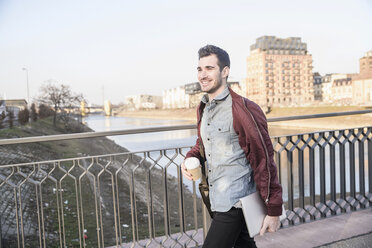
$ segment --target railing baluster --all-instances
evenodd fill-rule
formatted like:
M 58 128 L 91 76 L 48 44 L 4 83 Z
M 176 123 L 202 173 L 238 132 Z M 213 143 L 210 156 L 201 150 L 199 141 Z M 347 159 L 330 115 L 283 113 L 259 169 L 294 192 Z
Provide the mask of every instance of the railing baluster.
M 323 145 L 319 145 L 319 154 L 320 158 L 319 161 L 319 166 L 320 184 L 320 202 L 324 204 L 326 204 L 326 182 L 325 155 L 325 148 Z M 322 134 L 322 139 L 324 139 L 324 137 Z M 322 216 L 325 217 L 325 215 Z
M 151 176 L 151 167 L 146 170 L 148 170 L 146 174 L 146 179 L 148 187 L 146 192 L 147 194 L 147 198 L 146 196 L 147 202 L 147 207 L 148 223 L 149 239 L 149 243 L 155 237 L 154 232 L 155 227 L 154 227 L 153 208 L 153 194 Z M 145 160 L 148 155 L 148 153 L 145 153 L 144 160 Z
M 116 194 L 117 195 L 115 191 L 116 189 L 115 185 L 119 184 L 118 183 L 115 176 L 108 170 L 107 171 L 109 172 L 111 181 L 112 198 L 113 208 L 114 222 L 114 226 L 115 238 L 116 246 L 118 246 L 121 238 L 119 237 L 118 222 L 118 212 L 117 208 L 116 203 L 118 200 L 118 198 L 116 198 Z M 108 164 L 105 166 L 107 167 L 114 163 L 113 158 L 114 157 L 110 156 Z M 120 230 L 120 226 L 119 224 L 119 228 Z
M 74 180 L 75 196 L 76 206 L 77 216 L 78 228 L 79 242 L 80 248 L 82 248 L 82 240 L 83 238 L 81 234 L 82 233 L 81 226 L 80 210 L 79 191 L 79 183 L 78 179 L 74 176 L 73 178 Z M 73 160 L 73 168 L 77 167 L 76 166 L 77 161 L 75 160 Z
M 368 177 L 369 189 L 369 193 L 372 194 L 372 138 L 369 138 L 368 141 Z M 369 135 L 370 135 L 372 131 L 372 127 L 369 127 Z M 372 201 L 370 198 L 370 203 L 372 203 Z
M 364 166 L 365 162 L 364 155 L 364 141 L 363 137 L 361 140 L 358 140 L 358 151 L 359 169 L 359 193 L 360 197 L 364 197 L 365 195 L 365 171 Z M 365 204 L 364 203 L 362 204 L 361 202 L 361 207 L 364 208 L 365 208 Z M 362 133 L 363 129 L 362 130 L 361 128 L 360 133 Z
M 41 184 L 37 183 L 35 185 L 35 193 L 36 205 L 37 219 L 38 223 L 39 245 L 40 248 L 42 247 L 42 233 L 41 218 L 39 197 L 39 189 L 40 185 Z M 1 242 L 1 229 L 0 231 L 0 244 Z M 1 227 L 1 223 L 0 221 L 0 225 Z M 38 168 L 39 170 L 39 165 Z M 0 247 L 1 248 L 1 244 Z
M 116 207 L 116 211 L 117 213 L 115 221 L 117 222 L 117 227 L 116 231 L 118 236 L 118 240 L 117 247 L 118 245 L 122 246 L 122 238 L 121 223 L 120 204 L 119 189 L 119 185 L 118 174 L 122 171 L 122 167 L 120 166 L 115 172 L 114 183 L 115 181 L 115 189 Z M 117 162 L 116 159 L 113 161 Z
M 349 161 L 350 167 L 349 165 L 350 173 L 349 171 L 350 177 L 350 196 L 355 199 L 356 195 L 355 176 L 355 165 L 356 167 L 355 160 L 355 143 L 349 140 Z M 354 210 L 356 209 L 352 204 L 352 209 Z M 353 132 L 355 130 L 349 130 L 349 132 Z M 350 136 L 351 139 L 354 136 Z
M 331 145 L 330 143 L 330 178 L 331 196 L 331 200 L 334 202 L 336 202 L 336 161 L 335 159 L 336 155 L 335 151 L 335 147 L 337 143 L 335 140 Z M 331 130 L 330 134 L 334 139 L 335 137 L 335 132 Z M 336 212 L 332 210 L 332 214 L 336 214 Z
M 169 201 L 168 190 L 167 174 L 168 176 L 167 169 L 168 171 L 167 165 L 164 169 L 164 172 L 162 176 L 163 182 L 164 203 L 164 218 L 165 236 L 168 237 L 169 237 L 170 233 L 170 226 L 169 207 Z M 161 150 L 160 155 L 163 156 L 163 151 L 162 152 Z M 182 178 L 179 179 L 182 180 Z
M 60 203 L 61 215 L 61 225 L 62 225 L 61 230 L 62 242 L 62 246 L 60 247 L 66 247 L 67 245 L 66 246 L 65 232 L 64 215 L 63 198 L 62 190 L 58 194 L 60 198 Z M 61 179 L 59 179 L 57 183 L 58 183 L 60 189 L 62 189 L 63 189 Z M 57 168 L 60 169 L 60 162 L 57 163 Z
M 305 205 L 305 192 L 304 173 L 304 151 L 301 149 L 299 149 L 298 152 L 298 168 L 299 166 L 298 172 L 299 190 L 299 206 L 300 208 L 304 209 Z
M 310 205 L 315 206 L 316 201 L 315 196 L 315 154 L 314 149 L 311 148 L 313 147 L 309 147 L 309 177 L 310 175 L 309 181 L 310 187 L 309 185 L 310 193 Z M 311 138 L 314 139 L 314 134 L 311 134 Z M 310 216 L 313 218 L 314 218 L 314 216 Z
M 346 200 L 346 184 L 345 159 L 345 143 L 341 142 L 340 142 L 339 146 L 340 162 L 340 198 L 344 200 Z M 344 134 L 343 130 L 342 133 Z M 345 210 L 343 209 L 342 209 L 343 211 Z
M 16 222 L 17 238 L 18 247 L 21 247 L 20 241 L 21 243 L 21 241 L 19 226 L 18 208 L 17 191 L 16 187 L 13 188 L 14 197 L 14 201 L 15 209 L 14 207 Z
M 131 170 L 129 174 L 130 176 L 130 185 L 129 183 L 130 191 L 130 195 L 131 211 L 132 229 L 132 240 L 133 244 L 135 244 L 137 240 L 136 237 L 138 236 L 137 227 L 137 220 L 136 215 L 137 217 L 136 208 L 135 192 L 134 181 L 134 171 L 133 171 L 138 165 L 136 167 Z M 130 157 L 132 158 L 132 154 Z
M 180 232 L 185 232 L 185 220 L 184 201 L 184 196 L 182 180 L 182 176 L 181 167 L 177 167 L 178 188 L 178 194 L 179 206 L 180 224 Z
M 291 150 L 287 149 L 286 148 L 287 160 L 287 168 L 288 166 L 287 173 L 288 191 L 288 209 L 293 211 L 293 197 L 294 199 L 293 190 L 293 153 Z M 287 141 L 289 141 L 289 137 L 287 137 Z

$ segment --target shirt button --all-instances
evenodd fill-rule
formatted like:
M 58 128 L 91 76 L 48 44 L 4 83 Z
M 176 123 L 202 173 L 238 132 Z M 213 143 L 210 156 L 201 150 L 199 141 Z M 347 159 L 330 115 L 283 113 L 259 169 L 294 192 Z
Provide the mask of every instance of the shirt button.
M 221 128 L 219 128 L 218 131 L 221 131 Z
M 208 171 L 211 172 L 211 170 Z
M 207 138 L 208 142 L 210 139 L 211 138 Z
M 209 157 L 212 155 L 208 154 Z
M 209 126 L 210 126 L 210 123 L 206 124 Z
M 210 184 L 210 188 L 211 187 L 214 185 Z

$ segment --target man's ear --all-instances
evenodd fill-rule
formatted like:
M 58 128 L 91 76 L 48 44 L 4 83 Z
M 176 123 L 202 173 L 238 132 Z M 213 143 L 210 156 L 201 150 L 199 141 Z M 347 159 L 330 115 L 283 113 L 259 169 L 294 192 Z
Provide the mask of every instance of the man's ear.
M 225 66 L 222 71 L 222 76 L 223 78 L 227 78 L 229 75 L 230 68 L 227 66 Z

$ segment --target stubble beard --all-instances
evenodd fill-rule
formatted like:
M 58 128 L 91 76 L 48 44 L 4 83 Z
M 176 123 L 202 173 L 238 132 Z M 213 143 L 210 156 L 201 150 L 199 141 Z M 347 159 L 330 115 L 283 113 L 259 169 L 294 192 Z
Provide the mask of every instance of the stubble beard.
M 212 94 L 216 92 L 222 85 L 222 77 L 218 77 L 217 81 L 214 84 L 211 89 L 207 90 L 202 91 L 208 94 Z

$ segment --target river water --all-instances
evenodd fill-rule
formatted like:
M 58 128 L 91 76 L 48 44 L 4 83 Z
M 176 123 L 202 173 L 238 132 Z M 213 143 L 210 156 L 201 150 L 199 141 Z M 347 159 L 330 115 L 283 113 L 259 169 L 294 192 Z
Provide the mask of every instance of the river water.
M 176 147 L 189 146 L 193 145 L 196 140 L 196 130 L 181 130 L 177 131 L 173 131 L 150 133 L 117 136 L 109 137 L 112 139 L 118 144 L 126 148 L 131 151 L 138 151 L 160 149 Z M 152 127 L 181 125 L 190 124 L 196 124 L 192 121 L 182 120 L 172 120 L 141 118 L 121 117 L 97 115 L 90 115 L 83 118 L 83 123 L 87 125 L 95 131 L 106 131 L 121 130 Z M 276 127 L 269 127 L 270 136 L 275 136 L 299 133 L 298 129 L 292 129 Z

